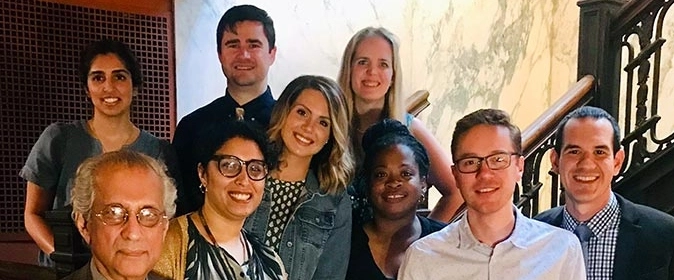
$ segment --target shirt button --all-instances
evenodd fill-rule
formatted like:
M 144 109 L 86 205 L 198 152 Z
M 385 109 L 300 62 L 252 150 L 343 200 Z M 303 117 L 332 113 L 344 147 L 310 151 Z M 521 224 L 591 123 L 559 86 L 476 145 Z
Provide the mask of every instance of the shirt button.
M 246 277 L 245 276 L 244 272 L 240 272 L 240 276 L 242 277 Z
M 292 247 L 293 245 L 293 243 L 289 241 L 289 243 L 288 241 L 286 245 L 288 246 L 286 247 Z

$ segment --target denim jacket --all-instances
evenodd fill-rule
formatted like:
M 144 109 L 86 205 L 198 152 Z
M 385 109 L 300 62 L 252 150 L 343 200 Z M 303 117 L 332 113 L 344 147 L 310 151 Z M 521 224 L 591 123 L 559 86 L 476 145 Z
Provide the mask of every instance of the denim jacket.
M 319 183 L 313 171 L 309 170 L 306 180 L 306 189 L 302 191 L 299 201 L 283 232 L 279 246 L 279 254 L 284 264 L 290 280 L 325 279 L 344 279 L 346 274 L 349 259 L 352 215 L 350 198 L 345 191 L 336 195 L 328 195 L 320 192 Z M 271 203 L 271 194 L 266 190 L 257 211 L 247 218 L 244 227 L 252 234 L 263 242 L 269 223 Z

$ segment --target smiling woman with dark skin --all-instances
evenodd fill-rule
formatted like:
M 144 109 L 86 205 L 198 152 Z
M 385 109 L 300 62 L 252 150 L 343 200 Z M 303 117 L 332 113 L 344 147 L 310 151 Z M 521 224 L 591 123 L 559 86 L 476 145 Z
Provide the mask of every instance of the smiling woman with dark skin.
M 354 184 L 357 193 L 356 198 L 364 203 L 358 203 L 353 228 L 350 260 L 346 279 L 394 279 L 402 262 L 405 251 L 410 244 L 418 239 L 442 228 L 445 224 L 416 215 L 417 206 L 427 188 L 426 180 L 429 170 L 429 158 L 424 148 L 401 122 L 390 119 L 385 119 L 370 127 L 363 136 L 364 163 L 362 171 Z
M 27 181 L 27 186 L 24 219 L 26 230 L 41 250 L 39 264 L 45 266 L 53 266 L 47 255 L 54 251 L 54 239 L 52 231 L 44 219 L 44 213 L 52 208 L 62 208 L 69 199 L 73 178 L 79 164 L 88 158 L 107 152 L 128 149 L 140 152 L 166 163 L 173 178 L 177 175 L 175 160 L 175 153 L 167 141 L 161 140 L 137 127 L 130 119 L 132 101 L 142 88 L 143 78 L 138 61 L 130 49 L 123 42 L 105 39 L 92 43 L 83 50 L 80 57 L 79 78 L 83 88 L 93 106 L 93 114 L 90 119 L 76 121 L 69 123 L 55 123 L 46 128 L 34 146 L 19 175 Z

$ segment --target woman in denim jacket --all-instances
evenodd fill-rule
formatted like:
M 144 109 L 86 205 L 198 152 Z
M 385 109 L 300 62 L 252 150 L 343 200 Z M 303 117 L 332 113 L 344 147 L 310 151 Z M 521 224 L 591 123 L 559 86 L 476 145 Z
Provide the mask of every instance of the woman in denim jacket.
M 290 82 L 282 93 L 272 112 L 270 127 L 268 132 L 272 145 L 281 152 L 278 168 L 270 173 L 262 201 L 256 212 L 247 219 L 245 228 L 279 253 L 290 279 L 344 279 L 349 259 L 351 228 L 351 202 L 345 190 L 352 176 L 354 167 L 348 133 L 348 121 L 344 96 L 335 81 L 321 76 L 301 76 Z

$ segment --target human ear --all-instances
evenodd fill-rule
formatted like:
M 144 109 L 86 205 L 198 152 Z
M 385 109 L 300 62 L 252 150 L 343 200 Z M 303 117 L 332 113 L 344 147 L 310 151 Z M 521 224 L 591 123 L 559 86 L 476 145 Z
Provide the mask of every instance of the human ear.
M 205 167 L 200 163 L 198 163 L 197 169 L 199 178 L 202 185 L 206 186 L 207 182 L 207 177 L 208 175 L 205 169 L 207 167 Z
M 421 179 L 421 191 L 422 195 L 427 192 L 428 187 L 427 178 L 426 176 L 422 176 Z
M 625 158 L 625 153 L 623 149 L 621 149 L 615 154 L 614 159 L 614 170 L 613 175 L 616 176 L 619 174 L 622 167 L 623 162 Z
M 551 170 L 553 173 L 558 174 L 559 174 L 559 169 L 558 171 L 559 165 L 559 156 L 555 149 L 551 149 L 550 158 L 551 166 L 552 164 Z
M 78 230 L 80 234 L 83 238 L 87 244 L 90 244 L 90 233 L 88 227 L 87 221 L 84 218 L 81 213 L 77 212 L 75 215 L 75 223 Z

